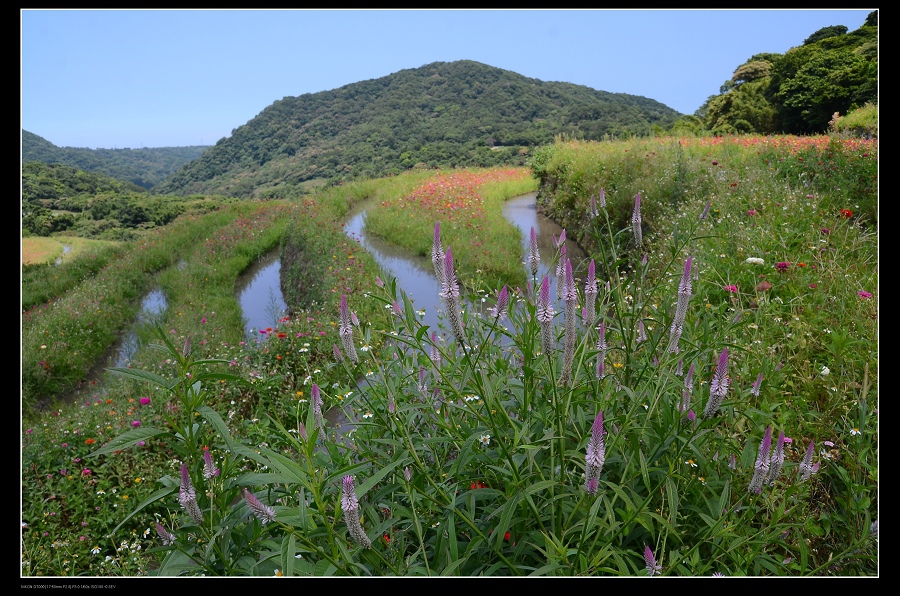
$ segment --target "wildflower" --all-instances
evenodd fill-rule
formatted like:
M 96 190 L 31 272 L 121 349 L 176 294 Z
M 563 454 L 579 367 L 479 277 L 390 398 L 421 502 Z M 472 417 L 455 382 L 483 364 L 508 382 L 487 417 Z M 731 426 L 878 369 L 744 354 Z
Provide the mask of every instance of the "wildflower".
M 135 428 L 137 428 L 141 426 L 141 424 L 140 420 L 135 420 L 131 422 L 131 426 Z
M 459 291 L 451 249 L 448 247 L 445 254 L 444 265 L 444 274 L 440 296 L 444 301 L 452 332 L 460 344 L 465 344 L 465 339 L 462 321 L 460 314 Z
M 758 456 L 754 465 L 754 473 L 747 491 L 754 493 L 760 493 L 763 485 L 769 474 L 771 457 L 770 458 L 772 429 L 771 426 L 767 426 L 764 437 L 759 447 Z
M 442 247 L 440 237 L 440 227 L 439 222 L 435 222 L 433 243 L 431 253 L 432 264 L 434 269 L 437 280 L 440 284 L 444 284 L 444 264 L 445 254 Z
M 642 320 L 639 320 L 637 324 L 637 328 L 636 343 L 641 343 L 647 340 L 646 330 L 644 324 Z
M 711 206 L 711 202 L 708 202 L 702 212 L 699 218 L 700 221 L 704 221 L 708 216 Z
M 151 398 L 149 397 L 141 397 L 139 401 L 140 405 L 149 405 L 151 402 Z
M 661 572 L 661 565 L 657 564 L 655 557 L 649 546 L 645 545 L 644 556 L 647 572 L 649 576 L 659 575 Z
M 490 444 L 490 440 L 491 438 L 489 434 L 483 433 L 478 439 L 482 446 L 487 446 Z
M 555 314 L 555 311 L 550 301 L 549 286 L 549 277 L 545 275 L 542 281 L 539 297 L 539 302 L 537 312 L 537 317 L 541 327 L 542 337 L 542 349 L 545 354 L 550 354 L 554 346 L 554 338 L 552 321 Z
M 342 491 L 341 506 L 344 513 L 346 523 L 351 536 L 358 544 L 364 548 L 370 548 L 372 543 L 366 534 L 360 523 L 358 498 L 355 492 L 354 477 L 350 475 L 343 477 L 342 484 Z
M 564 343 L 564 364 L 560 379 L 560 383 L 564 385 L 568 384 L 571 378 L 571 373 L 573 362 L 576 339 L 575 312 L 576 308 L 577 296 L 572 267 L 570 259 L 566 259 L 564 291 L 565 307 L 564 322 L 565 326 Z
M 757 397 L 760 395 L 760 389 L 761 383 L 763 379 L 763 374 L 760 372 L 756 380 L 753 384 L 750 390 L 750 394 Z
M 747 215 L 750 216 L 754 216 L 758 213 L 757 212 L 755 209 L 751 209 L 747 211 Z
M 798 471 L 797 482 L 800 483 L 809 479 L 813 473 L 814 473 L 818 470 L 819 464 L 817 463 L 813 466 L 812 461 L 814 450 L 814 442 L 810 442 L 806 451 L 798 467 Z
M 343 360 L 343 356 L 340 350 L 336 344 L 333 344 L 333 354 L 335 358 L 338 362 L 342 362 Z
M 765 482 L 771 486 L 773 485 L 783 466 L 785 456 L 784 453 L 784 445 L 786 441 L 784 432 L 782 431 L 779 436 L 773 453 L 770 460 L 769 472 Z
M 182 464 L 181 471 L 181 485 L 178 499 L 180 504 L 186 511 L 193 521 L 198 525 L 202 525 L 203 519 L 200 509 L 197 503 L 196 493 L 191 481 L 188 469 L 186 464 Z
M 209 479 L 218 476 L 220 473 L 220 469 L 215 467 L 211 454 L 208 448 L 204 448 L 203 452 L 204 460 L 204 470 L 203 474 L 206 479 Z
M 353 330 L 350 319 L 348 309 L 346 295 L 342 293 L 340 308 L 340 319 L 339 334 L 341 338 L 344 351 L 349 359 L 354 363 L 358 362 L 358 357 L 356 353 L 353 338 Z
M 688 304 L 692 290 L 691 280 L 692 258 L 689 256 L 686 261 L 684 268 L 683 273 L 678 289 L 678 297 L 676 305 L 676 309 L 670 329 L 670 337 L 667 351 L 671 353 L 678 353 L 678 345 L 683 329 L 684 320 L 686 316 Z
M 859 296 L 864 299 L 868 299 L 872 297 L 871 293 L 867 291 L 862 290 L 857 292 L 858 296 Z
M 585 474 L 586 478 L 585 489 L 592 496 L 596 495 L 598 485 L 598 481 L 605 459 L 604 431 L 603 424 L 603 412 L 600 410 L 594 420 L 591 432 L 591 436 L 587 445 L 586 454 L 586 465 Z
M 720 572 L 714 572 L 712 575 L 712 577 L 724 577 L 724 575 Z
M 597 378 L 602 379 L 604 375 L 606 352 L 608 348 L 605 338 L 605 326 L 602 322 L 598 329 L 598 340 L 596 347 L 598 351 L 596 372 Z
M 283 577 L 283 571 L 279 570 L 280 569 L 275 569 L 274 572 L 274 577 Z
M 88 476 L 92 475 L 92 470 L 88 469 L 89 468 L 84 468 L 82 471 L 82 476 Z
M 532 276 L 537 276 L 540 259 L 539 249 L 536 232 L 532 225 L 530 233 L 530 245 L 528 261 Z
M 732 293 L 736 293 L 739 291 L 738 290 L 737 286 L 733 285 L 727 285 L 723 286 L 724 291 L 725 290 Z
M 591 195 L 590 200 L 589 217 L 593 219 L 594 218 L 599 216 L 599 212 L 597 208 L 597 203 L 595 195 Z
M 687 466 L 688 465 L 693 468 L 696 468 L 697 466 L 696 461 L 695 463 L 693 459 L 689 459 L 684 462 Z
M 828 376 L 826 375 L 830 374 L 830 370 L 827 366 L 823 366 L 821 371 L 820 374 L 823 377 Z
M 560 255 L 556 270 L 556 296 L 557 300 L 561 299 L 565 281 L 565 272 L 566 250 L 565 244 L 560 249 Z
M 775 266 L 778 271 L 780 272 L 784 272 L 788 270 L 790 266 L 790 262 L 777 262 Z
M 598 201 L 600 208 L 606 209 L 606 198 L 605 189 L 601 188 L 599 192 L 598 199 Z
M 492 310 L 493 317 L 498 321 L 506 316 L 509 299 L 508 289 L 505 284 L 498 295 L 496 303 Z
M 430 358 L 435 365 L 436 366 L 440 366 L 442 358 L 439 350 L 437 346 L 437 337 L 435 332 L 432 332 L 431 337 L 431 341 Z
M 595 317 L 595 304 L 598 291 L 595 268 L 595 262 L 592 258 L 589 265 L 587 277 L 584 289 L 585 310 L 583 314 L 584 319 L 588 324 L 592 324 Z
M 161 541 L 164 546 L 168 546 L 174 544 L 176 540 L 176 536 L 170 532 L 163 526 L 157 522 L 155 526 L 158 535 Z
M 556 248 L 560 248 L 564 245 L 565 241 L 566 235 L 565 229 L 562 229 L 560 236 L 556 239 L 555 244 Z
M 323 401 L 320 394 L 320 390 L 317 384 L 313 384 L 311 391 L 311 401 L 313 408 L 313 413 L 317 428 L 323 433 L 325 432 L 324 419 L 322 411 Z
M 682 399 L 679 405 L 679 412 L 683 413 L 689 410 L 690 406 L 690 400 L 692 389 L 692 379 L 694 371 L 694 366 L 692 363 L 685 377 L 684 384 L 684 388 L 682 391 Z
M 639 191 L 635 198 L 634 208 L 632 216 L 632 226 L 636 245 L 641 247 L 642 241 L 642 233 L 641 228 L 642 220 L 640 210 L 640 202 L 641 196 Z
M 853 436 L 857 436 L 862 434 L 860 430 L 857 428 L 853 428 L 852 430 L 851 428 L 850 434 Z
M 409 467 L 408 466 L 404 468 L 404 477 L 408 483 L 411 479 L 412 474 Z
M 728 362 L 728 351 L 726 346 L 721 353 L 719 359 L 716 371 L 710 385 L 709 397 L 704 414 L 705 418 L 710 418 L 716 414 L 727 392 L 729 382 L 727 374 Z
M 100 553 L 100 549 L 99 546 L 94 545 L 96 546 L 92 547 L 91 552 L 94 555 L 96 555 Z
M 845 218 L 849 218 L 852 217 L 852 211 L 848 209 L 841 209 L 840 212 L 841 216 Z
M 383 288 L 384 286 L 384 282 L 379 278 L 381 277 L 377 276 L 375 277 L 375 281 L 376 285 L 380 288 Z
M 274 509 L 264 504 L 248 490 L 244 488 L 243 495 L 245 500 L 249 508 L 260 521 L 263 525 L 269 522 L 275 521 L 276 517 L 276 513 Z
M 764 263 L 764 259 L 756 257 L 750 257 L 745 260 L 745 263 L 752 264 L 763 265 Z

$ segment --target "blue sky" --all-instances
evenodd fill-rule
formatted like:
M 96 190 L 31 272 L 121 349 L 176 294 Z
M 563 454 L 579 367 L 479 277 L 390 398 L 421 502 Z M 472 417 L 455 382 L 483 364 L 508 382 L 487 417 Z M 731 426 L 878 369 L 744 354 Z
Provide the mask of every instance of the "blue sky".
M 872 9 L 824 10 L 355 10 L 21 10 L 21 127 L 61 147 L 122 148 L 212 145 L 281 98 L 324 91 L 440 61 L 472 60 L 544 81 L 558 81 L 651 98 L 683 113 L 693 113 L 748 57 L 761 52 L 784 53 L 824 26 L 845 25 L 850 32 L 861 26 Z

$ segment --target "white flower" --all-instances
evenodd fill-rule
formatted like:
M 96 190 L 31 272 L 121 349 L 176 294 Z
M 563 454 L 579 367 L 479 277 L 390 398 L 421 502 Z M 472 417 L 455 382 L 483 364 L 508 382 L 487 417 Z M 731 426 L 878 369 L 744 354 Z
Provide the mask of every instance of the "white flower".
M 830 369 L 826 366 L 823 366 L 820 374 L 824 377 L 828 375 L 830 373 Z
M 850 432 L 851 435 L 856 436 L 861 434 L 861 431 L 857 428 L 853 428 Z
M 479 442 L 484 446 L 485 446 L 489 445 L 490 441 L 490 435 L 486 434 L 482 434 L 479 438 Z
M 754 257 L 750 257 L 745 260 L 745 263 L 752 264 L 762 265 L 764 264 L 764 260 L 762 258 Z

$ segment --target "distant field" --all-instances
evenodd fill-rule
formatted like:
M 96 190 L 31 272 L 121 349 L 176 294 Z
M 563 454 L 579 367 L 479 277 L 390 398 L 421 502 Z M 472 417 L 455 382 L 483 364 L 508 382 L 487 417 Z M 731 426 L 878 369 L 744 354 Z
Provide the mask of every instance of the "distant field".
M 76 255 L 90 246 L 100 244 L 111 244 L 107 241 L 94 240 L 76 237 L 27 237 L 22 239 L 21 248 L 21 261 L 22 265 L 41 263 L 52 261 L 60 257 L 66 259 Z

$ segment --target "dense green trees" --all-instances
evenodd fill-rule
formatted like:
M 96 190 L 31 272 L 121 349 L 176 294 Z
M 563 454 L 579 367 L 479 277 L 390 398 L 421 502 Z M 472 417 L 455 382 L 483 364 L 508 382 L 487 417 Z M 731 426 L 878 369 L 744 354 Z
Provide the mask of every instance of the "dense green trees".
M 760 133 L 812 134 L 825 132 L 834 113 L 845 114 L 868 103 L 878 104 L 877 13 L 873 11 L 859 29 L 848 33 L 847 27 L 840 25 L 825 27 L 808 36 L 801 46 L 792 48 L 784 54 L 757 54 L 736 68 L 732 77 L 721 87 L 719 95 L 711 96 L 695 115 L 703 119 L 706 128 L 717 133 L 749 132 Z

